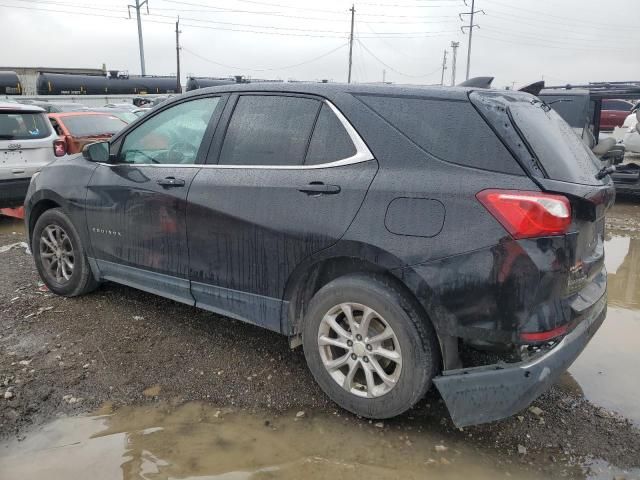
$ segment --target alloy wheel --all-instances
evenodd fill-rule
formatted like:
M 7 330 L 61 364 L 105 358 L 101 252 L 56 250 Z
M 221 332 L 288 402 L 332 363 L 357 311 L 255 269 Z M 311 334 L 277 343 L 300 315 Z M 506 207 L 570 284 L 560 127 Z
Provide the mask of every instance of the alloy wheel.
M 368 306 L 356 303 L 342 303 L 330 309 L 324 316 L 320 324 L 318 334 L 318 347 L 323 364 L 330 376 L 345 390 L 360 397 L 373 398 L 384 395 L 393 389 L 399 380 L 402 367 L 402 355 L 398 338 L 393 330 L 384 318 Z
M 66 231 L 59 225 L 52 224 L 45 227 L 42 231 L 39 241 L 39 251 L 41 260 L 47 274 L 50 278 L 59 284 L 66 284 L 71 278 L 73 273 L 75 262 L 75 257 L 72 243 L 70 238 Z

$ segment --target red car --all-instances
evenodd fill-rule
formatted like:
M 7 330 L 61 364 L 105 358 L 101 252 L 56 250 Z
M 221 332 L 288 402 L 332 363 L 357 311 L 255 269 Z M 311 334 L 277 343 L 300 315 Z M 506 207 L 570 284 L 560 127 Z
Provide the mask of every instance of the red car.
M 77 112 L 55 113 L 48 114 L 48 116 L 56 132 L 61 139 L 55 142 L 55 155 L 60 156 L 67 154 L 80 153 L 85 145 L 91 143 L 107 139 L 119 131 L 127 125 L 124 121 L 113 115 L 105 113 L 76 111 Z
M 621 127 L 625 119 L 629 114 L 634 105 L 629 101 L 617 99 L 603 99 L 600 117 L 600 130 L 612 130 L 616 127 Z

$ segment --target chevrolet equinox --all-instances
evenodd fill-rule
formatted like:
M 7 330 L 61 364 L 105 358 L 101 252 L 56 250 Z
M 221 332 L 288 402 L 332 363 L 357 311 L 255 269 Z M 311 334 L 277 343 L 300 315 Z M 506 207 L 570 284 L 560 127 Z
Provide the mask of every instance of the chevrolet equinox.
M 81 154 L 57 160 L 32 178 L 26 200 L 26 223 L 38 273 L 52 292 L 68 297 L 88 293 L 104 281 L 116 282 L 282 333 L 296 346 L 301 345 L 313 377 L 332 400 L 352 413 L 378 419 L 396 416 L 414 406 L 434 383 L 458 427 L 501 419 L 526 407 L 566 370 L 604 320 L 606 309 L 606 276 L 603 246 L 605 212 L 614 203 L 614 187 L 597 160 L 563 120 L 542 101 L 526 93 L 466 88 L 378 86 L 285 83 L 226 86 L 198 90 L 170 99 L 105 142 L 88 145 Z M 465 355 L 478 349 L 492 353 Z M 495 359 L 471 363 L 468 358 Z

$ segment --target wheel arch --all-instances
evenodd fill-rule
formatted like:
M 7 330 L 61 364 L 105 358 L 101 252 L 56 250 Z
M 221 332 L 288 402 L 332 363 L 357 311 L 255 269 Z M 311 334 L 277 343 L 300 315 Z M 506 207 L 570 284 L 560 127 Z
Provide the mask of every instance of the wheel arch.
M 56 208 L 62 208 L 60 203 L 50 198 L 41 198 L 32 205 L 29 210 L 28 221 L 28 238 L 31 239 L 32 237 L 33 230 L 38 219 L 45 211 Z
M 290 277 L 285 288 L 284 301 L 281 322 L 282 331 L 291 338 L 291 347 L 301 346 L 300 335 L 307 307 L 311 299 L 320 288 L 337 278 L 350 274 L 367 273 L 376 276 L 382 276 L 393 282 L 396 287 L 410 298 L 423 319 L 431 324 L 437 337 L 443 369 L 456 368 L 458 361 L 457 339 L 441 331 L 439 322 L 433 320 L 429 312 L 410 286 L 413 282 L 406 282 L 406 269 L 393 269 L 365 258 L 343 254 L 315 260 L 299 267 Z

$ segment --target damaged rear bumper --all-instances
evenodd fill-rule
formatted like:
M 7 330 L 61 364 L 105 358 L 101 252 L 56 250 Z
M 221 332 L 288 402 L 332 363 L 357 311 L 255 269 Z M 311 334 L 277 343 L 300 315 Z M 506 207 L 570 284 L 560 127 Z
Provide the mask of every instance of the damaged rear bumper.
M 606 295 L 603 295 L 584 316 L 583 320 L 553 348 L 531 359 L 522 362 L 510 364 L 500 364 L 464 369 L 446 371 L 440 376 L 435 378 L 434 382 L 445 402 L 455 425 L 460 427 L 484 423 L 508 417 L 522 410 L 552 385 L 568 368 L 582 351 L 604 320 L 606 315 Z

